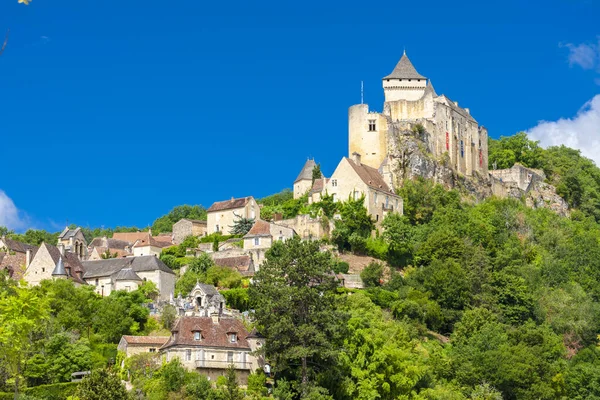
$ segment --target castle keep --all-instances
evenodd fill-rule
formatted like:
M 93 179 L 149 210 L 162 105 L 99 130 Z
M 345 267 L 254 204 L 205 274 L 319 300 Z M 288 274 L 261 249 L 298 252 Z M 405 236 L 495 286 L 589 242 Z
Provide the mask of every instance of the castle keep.
M 363 163 L 374 168 L 379 168 L 390 153 L 391 140 L 403 131 L 412 130 L 422 133 L 429 150 L 436 159 L 447 158 L 452 169 L 467 176 L 478 174 L 487 178 L 488 172 L 488 150 L 487 145 L 488 137 L 487 130 L 472 117 L 468 108 L 463 108 L 444 95 L 437 95 L 430 80 L 418 73 L 405 53 L 391 73 L 382 79 L 385 98 L 383 113 L 369 111 L 368 104 L 358 104 L 349 108 L 349 155 L 360 153 Z

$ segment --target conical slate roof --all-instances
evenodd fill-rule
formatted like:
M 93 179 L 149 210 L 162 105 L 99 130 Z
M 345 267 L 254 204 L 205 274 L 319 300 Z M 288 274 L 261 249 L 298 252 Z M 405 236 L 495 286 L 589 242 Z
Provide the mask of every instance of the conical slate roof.
M 382 79 L 428 79 L 418 73 L 409 59 L 406 54 L 405 52 L 391 74 Z
M 315 159 L 308 159 L 305 164 L 300 173 L 294 182 L 295 183 L 301 180 L 312 180 L 312 171 L 316 164 L 314 160 Z
M 118 272 L 115 277 L 115 281 L 142 281 L 142 279 L 134 272 L 132 268 L 124 268 Z
M 62 257 L 60 257 L 52 273 L 52 276 L 67 276 L 67 273 L 65 268 L 64 265 Z

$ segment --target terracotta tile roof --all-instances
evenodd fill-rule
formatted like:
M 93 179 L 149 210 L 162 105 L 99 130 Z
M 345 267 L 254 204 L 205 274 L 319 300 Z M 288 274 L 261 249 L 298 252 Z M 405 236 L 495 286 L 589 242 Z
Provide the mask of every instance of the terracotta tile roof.
M 134 345 L 164 345 L 168 341 L 170 337 L 166 336 L 139 336 L 123 335 L 122 338 L 127 344 Z
M 223 210 L 235 209 L 245 207 L 252 198 L 251 196 L 247 197 L 235 199 L 233 198 L 230 200 L 222 201 L 213 203 L 207 212 L 224 211 Z
M 312 187 L 310 191 L 311 195 L 313 193 L 323 192 L 322 191 L 325 185 L 329 180 L 330 179 L 325 178 L 321 178 L 315 180 Z
M 248 332 L 240 320 L 233 318 L 222 318 L 215 324 L 211 317 L 184 317 L 179 318 L 172 330 L 173 334 L 160 350 L 175 346 L 188 346 L 209 347 L 226 348 L 249 349 L 250 347 L 246 339 Z M 228 333 L 234 333 L 238 336 L 236 342 L 232 343 L 228 337 Z M 194 331 L 200 331 L 202 338 L 200 341 L 194 340 Z
M 248 255 L 243 255 L 239 256 L 227 257 L 219 258 L 215 258 L 214 261 L 217 266 L 226 267 L 238 270 L 240 272 L 245 272 L 249 270 L 251 265 L 251 257 Z
M 134 243 L 138 240 L 140 240 L 146 238 L 148 234 L 148 232 L 117 232 L 119 233 L 114 233 L 112 238 L 115 239 L 132 243 Z
M 148 233 L 144 233 L 146 235 L 136 241 L 133 247 L 138 247 L 153 246 L 162 248 L 169 247 L 173 245 L 172 241 L 172 237 L 169 235 L 156 236 L 152 236 Z
M 265 236 L 270 236 L 271 235 L 270 230 L 270 223 L 267 222 L 262 220 L 257 220 L 252 227 L 244 237 Z
M 46 243 L 42 243 L 40 247 L 45 246 L 53 261 L 56 266 L 61 256 L 63 261 L 65 268 L 70 268 L 71 276 L 70 274 L 69 279 L 81 284 L 85 284 L 85 281 L 79 277 L 79 275 L 83 276 L 85 272 L 84 268 L 82 264 L 77 255 L 68 251 L 64 251 L 64 255 L 61 255 L 60 250 L 56 246 L 50 245 Z
M 364 164 L 356 164 L 351 158 L 346 158 L 346 159 L 363 182 L 369 186 L 375 189 L 387 192 L 394 194 L 394 193 L 389 187 L 377 169 L 371 167 Z

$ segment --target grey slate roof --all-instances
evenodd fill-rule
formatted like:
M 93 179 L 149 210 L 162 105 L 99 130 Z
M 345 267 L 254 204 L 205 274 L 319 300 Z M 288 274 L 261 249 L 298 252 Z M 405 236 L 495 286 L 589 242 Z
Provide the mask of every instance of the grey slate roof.
M 126 281 L 142 281 L 142 279 L 130 268 L 124 268 L 116 274 L 115 279 L 117 281 L 121 280 Z
M 75 236 L 81 229 L 79 227 L 73 230 L 66 227 L 59 236 L 59 239 L 68 239 Z
M 312 173 L 313 169 L 316 165 L 314 159 L 308 159 L 302 169 L 300 173 L 294 182 L 295 183 L 301 180 L 312 180 Z
M 382 79 L 428 79 L 418 73 L 409 59 L 406 54 L 405 52 L 391 74 Z
M 89 246 L 90 248 L 97 247 L 105 247 L 111 249 L 124 249 L 129 246 L 131 246 L 131 243 L 126 241 L 117 239 L 102 237 L 98 237 L 93 239 Z
M 202 283 L 197 283 L 196 286 L 200 287 L 204 292 L 206 294 L 210 296 L 218 295 L 219 293 L 213 285 L 206 284 Z
M 67 276 L 67 273 L 65 268 L 64 265 L 62 257 L 59 257 L 59 259 L 52 273 L 52 276 Z
M 154 256 L 140 256 L 136 257 L 116 258 L 103 260 L 87 261 L 82 262 L 85 272 L 84 277 L 85 279 L 110 276 L 124 268 L 130 268 L 135 272 L 153 271 L 158 270 L 175 275 L 174 272 L 168 267 L 158 258 Z
M 9 251 L 10 250 L 15 252 L 26 253 L 28 249 L 29 250 L 33 252 L 37 251 L 37 247 L 35 246 L 20 242 L 11 239 L 4 236 L 0 238 L 0 240 L 5 244 Z

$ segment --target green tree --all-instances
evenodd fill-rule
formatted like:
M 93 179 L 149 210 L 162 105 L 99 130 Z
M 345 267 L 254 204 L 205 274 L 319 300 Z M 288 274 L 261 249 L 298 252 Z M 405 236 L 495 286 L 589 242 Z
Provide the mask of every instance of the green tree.
M 226 370 L 224 386 L 221 389 L 221 398 L 224 400 L 241 400 L 245 397 L 242 391 L 241 391 L 237 382 L 236 374 L 236 370 L 234 365 L 230 365 Z
M 345 320 L 345 314 L 341 313 L 336 306 L 335 291 L 337 286 L 332 271 L 334 261 L 329 253 L 320 251 L 318 242 L 302 241 L 296 237 L 283 243 L 277 241 L 267 253 L 266 260 L 255 275 L 249 291 L 251 303 L 255 310 L 255 316 L 259 330 L 266 336 L 266 354 L 273 361 L 277 371 L 284 371 L 300 364 L 301 382 L 305 385 L 309 382 L 310 368 L 314 365 L 326 366 L 339 351 L 340 323 Z
M 384 267 L 383 263 L 376 262 L 372 262 L 362 270 L 360 274 L 363 284 L 367 287 L 381 286 L 383 277 Z
M 312 172 L 312 181 L 313 185 L 316 179 L 321 179 L 323 176 L 321 171 L 320 164 L 317 164 L 313 167 Z
M 177 318 L 177 311 L 175 307 L 169 304 L 168 304 L 163 307 L 163 309 L 160 318 L 161 323 L 164 328 L 170 330 L 173 326 L 174 323 Z
M 366 240 L 371 234 L 375 226 L 372 219 L 364 206 L 364 195 L 355 200 L 350 198 L 341 205 L 340 210 L 341 219 L 335 221 L 335 228 L 332 234 L 332 240 L 337 246 L 340 251 L 353 249 L 353 251 L 362 252 L 366 247 Z
M 91 371 L 93 372 L 83 379 L 79 385 L 76 394 L 77 398 L 81 400 L 128 400 L 128 394 L 124 386 L 117 375 L 105 369 Z
M 152 231 L 155 233 L 168 232 L 172 232 L 173 223 L 174 224 L 184 218 L 200 220 L 206 220 L 207 217 L 206 210 L 202 205 L 181 205 L 175 207 L 167 214 L 155 220 L 152 225 Z
M 50 314 L 49 299 L 40 297 L 34 292 L 25 287 L 16 286 L 12 289 L 12 293 L 6 292 L 0 292 L 0 362 L 6 366 L 8 374 L 14 379 L 15 400 L 18 396 L 21 375 L 23 371 L 23 363 L 29 357 L 34 346 L 34 335 L 38 330 L 43 329 L 43 325 L 49 318 Z
M 246 218 L 241 216 L 234 213 L 235 218 L 234 225 L 230 226 L 231 230 L 231 234 L 236 235 L 244 235 L 248 233 L 254 224 L 255 220 L 254 218 Z
M 544 165 L 542 159 L 543 149 L 539 146 L 539 142 L 535 141 L 529 140 L 525 132 L 520 132 L 512 136 L 503 136 L 497 140 L 489 138 L 488 143 L 488 152 L 489 168 L 493 168 L 495 162 L 497 168 L 502 169 L 509 168 L 513 166 L 515 162 L 523 164 L 525 166 L 533 168 L 540 168 Z

